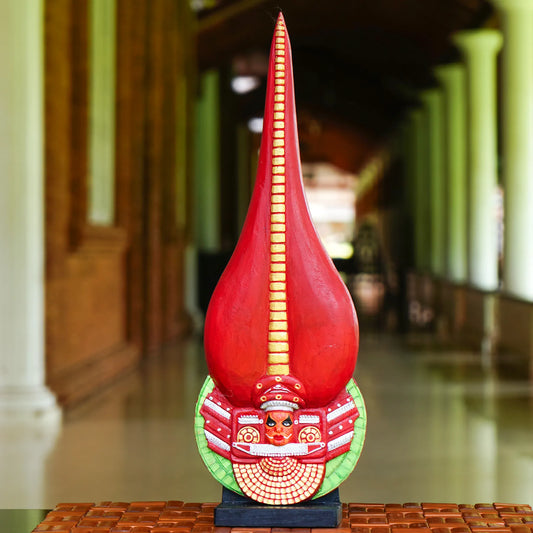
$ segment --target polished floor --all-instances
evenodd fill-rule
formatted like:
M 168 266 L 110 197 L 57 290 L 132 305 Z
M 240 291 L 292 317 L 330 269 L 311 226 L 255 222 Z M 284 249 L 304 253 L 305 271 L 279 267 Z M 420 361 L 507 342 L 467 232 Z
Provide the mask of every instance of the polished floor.
M 356 378 L 366 401 L 368 413 L 367 439 L 359 464 L 341 490 L 342 501 L 405 503 L 410 502 L 447 502 L 466 503 L 499 502 L 533 503 L 533 387 L 520 361 L 487 361 L 478 353 L 448 350 L 433 346 L 420 338 L 408 340 L 388 335 L 368 334 L 362 336 Z M 130 375 L 86 404 L 66 412 L 61 428 L 20 426 L 0 431 L 0 508 L 48 508 L 59 502 L 165 500 L 181 499 L 191 502 L 219 500 L 221 490 L 205 468 L 197 452 L 192 430 L 195 399 L 206 374 L 200 339 L 192 338 L 168 348 L 162 357 L 147 361 L 139 371 Z

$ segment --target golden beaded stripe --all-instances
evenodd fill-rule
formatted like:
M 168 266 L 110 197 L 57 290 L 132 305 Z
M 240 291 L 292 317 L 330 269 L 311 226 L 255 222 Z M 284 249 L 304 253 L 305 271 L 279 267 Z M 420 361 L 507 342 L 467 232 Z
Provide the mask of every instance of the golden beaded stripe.
M 275 32 L 274 65 L 274 96 L 272 150 L 272 169 L 270 215 L 270 262 L 269 285 L 268 361 L 267 374 L 272 375 L 289 375 L 289 347 L 287 309 L 286 274 L 286 206 L 285 185 L 286 181 L 285 170 L 285 69 L 286 35 L 283 22 L 278 21 Z

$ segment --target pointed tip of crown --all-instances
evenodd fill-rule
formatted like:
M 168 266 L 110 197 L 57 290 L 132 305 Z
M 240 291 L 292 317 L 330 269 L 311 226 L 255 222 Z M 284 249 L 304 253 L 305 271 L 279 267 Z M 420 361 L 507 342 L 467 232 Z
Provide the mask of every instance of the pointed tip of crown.
M 285 21 L 283 15 L 284 14 L 280 11 L 277 18 L 276 27 L 278 29 L 285 26 Z

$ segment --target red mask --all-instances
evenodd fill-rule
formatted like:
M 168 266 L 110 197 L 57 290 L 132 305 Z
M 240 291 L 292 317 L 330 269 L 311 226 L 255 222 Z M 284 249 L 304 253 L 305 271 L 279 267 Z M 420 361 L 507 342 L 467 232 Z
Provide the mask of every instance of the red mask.
M 293 416 L 291 412 L 285 411 L 271 411 L 266 413 L 265 428 L 265 436 L 269 443 L 278 446 L 282 446 L 293 441 Z

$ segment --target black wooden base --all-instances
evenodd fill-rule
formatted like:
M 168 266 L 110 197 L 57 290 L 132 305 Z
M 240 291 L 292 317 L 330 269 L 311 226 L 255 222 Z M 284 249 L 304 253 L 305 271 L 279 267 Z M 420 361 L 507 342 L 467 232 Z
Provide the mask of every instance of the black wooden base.
M 215 526 L 238 527 L 287 527 L 291 528 L 300 527 L 330 528 L 337 527 L 340 523 L 342 515 L 342 509 L 339 497 L 338 488 L 323 497 L 293 505 L 277 506 L 261 504 L 250 499 L 239 495 L 223 487 L 222 503 L 215 508 L 214 520 Z

